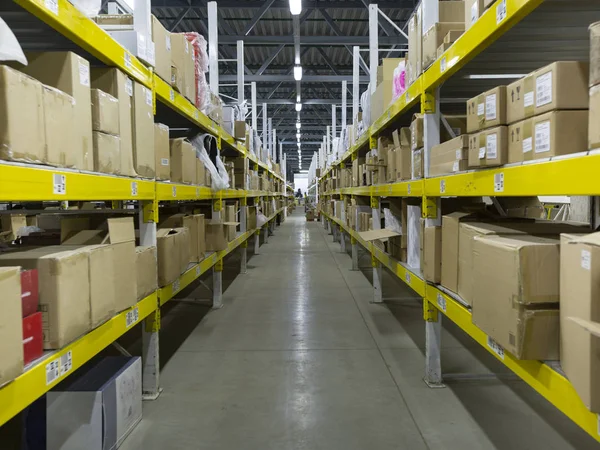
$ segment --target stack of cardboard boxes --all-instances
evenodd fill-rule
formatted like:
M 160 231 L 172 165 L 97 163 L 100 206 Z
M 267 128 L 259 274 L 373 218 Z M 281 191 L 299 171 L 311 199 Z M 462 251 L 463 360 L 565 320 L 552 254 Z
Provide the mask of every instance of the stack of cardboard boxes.
M 465 26 L 464 22 L 465 18 L 465 5 L 463 0 L 453 0 L 451 1 L 439 1 L 438 4 L 439 21 L 431 25 L 428 29 L 423 28 L 422 47 L 422 52 L 423 70 L 429 67 L 438 57 L 438 48 L 441 54 L 448 47 L 464 32 Z
M 375 90 L 371 95 L 370 108 L 371 123 L 373 123 L 382 116 L 384 112 L 391 104 L 393 96 L 393 81 L 394 71 L 400 62 L 405 60 L 402 58 L 384 58 L 381 65 L 377 68 L 377 86 Z

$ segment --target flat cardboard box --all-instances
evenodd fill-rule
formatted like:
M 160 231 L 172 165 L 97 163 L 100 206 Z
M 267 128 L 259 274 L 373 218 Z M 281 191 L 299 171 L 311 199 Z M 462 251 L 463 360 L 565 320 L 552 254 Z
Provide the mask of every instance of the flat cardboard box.
M 92 143 L 92 123 L 90 81 L 90 66 L 88 61 L 72 52 L 27 52 L 28 65 L 19 70 L 35 78 L 44 84 L 55 88 L 73 97 L 75 104 L 75 117 L 71 128 L 76 136 L 76 148 L 81 154 L 75 159 L 82 162 L 78 169 L 93 171 Z
M 205 237 L 204 214 L 198 214 L 191 215 L 185 214 L 175 214 L 160 224 L 160 228 L 186 228 L 189 230 L 190 248 L 190 263 L 199 262 L 203 260 L 206 247 L 205 242 Z
M 432 147 L 430 155 L 430 161 L 429 176 L 433 177 L 461 171 L 467 169 L 468 135 L 461 135 L 449 141 Z
M 93 68 L 91 74 L 91 83 L 93 88 L 99 89 L 109 94 L 118 99 L 119 107 L 119 119 L 120 153 L 121 157 L 120 170 L 120 175 L 129 176 L 137 176 L 133 163 L 133 141 L 132 116 L 131 111 L 133 103 L 133 81 L 117 68 L 99 69 Z
M 411 84 L 419 77 L 422 72 L 422 6 L 420 2 L 416 7 L 413 14 L 409 19 L 408 34 L 408 42 L 409 46 L 408 57 L 408 64 L 407 69 L 408 83 Z
M 526 155 L 532 154 L 533 148 L 533 134 L 532 119 L 530 118 L 524 120 L 508 126 L 508 163 L 518 163 L 526 160 Z
M 169 132 L 169 126 L 155 122 L 154 127 L 155 164 L 155 178 L 158 180 L 170 180 L 170 155 Z
M 91 90 L 92 106 L 92 130 L 117 136 L 119 135 L 119 104 L 117 99 L 111 95 L 98 89 L 92 88 Z
M 478 134 L 478 138 L 480 151 L 480 161 L 482 166 L 491 167 L 506 164 L 508 157 L 508 130 L 506 126 L 502 126 L 482 131 Z M 481 150 L 485 148 L 485 158 L 481 159 Z
M 242 120 L 243 121 L 235 121 L 234 124 L 234 130 L 233 137 L 236 139 L 241 140 L 245 140 L 246 136 L 246 122 Z
M 600 412 L 600 386 L 597 375 L 600 368 L 600 338 L 570 319 L 577 319 L 595 323 L 600 322 L 600 310 L 599 306 L 600 290 L 600 237 L 599 233 L 584 235 L 561 235 L 560 262 L 560 319 L 561 335 L 560 339 L 561 351 L 561 367 L 585 405 L 593 412 Z
M 188 267 L 190 260 L 190 234 L 187 228 L 161 228 L 157 230 L 157 248 L 158 270 L 158 286 L 163 287 L 175 281 Z
M 441 284 L 448 289 L 456 293 L 458 290 L 458 264 L 459 242 L 459 230 L 460 222 L 465 221 L 473 217 L 469 213 L 455 212 L 442 217 L 442 255 Z
M 423 238 L 423 256 L 421 266 L 425 280 L 437 284 L 441 282 L 441 278 L 442 262 L 441 258 L 442 252 L 442 227 L 424 227 Z
M 554 360 L 559 358 L 559 314 L 558 310 L 559 292 L 559 240 L 523 235 L 521 236 L 480 236 L 475 238 L 473 248 L 474 277 L 472 318 L 474 324 L 518 359 L 541 360 Z
M 0 64 L 0 115 L 4 118 L 0 123 L 0 159 L 24 162 L 43 163 L 46 157 L 43 98 L 42 89 L 42 83 L 18 71 Z
M 436 60 L 438 47 L 443 44 L 445 36 L 451 31 L 464 31 L 464 23 L 462 17 L 460 22 L 438 22 L 423 34 L 422 49 L 423 67 L 426 68 L 432 64 Z M 444 3 L 464 3 L 462 2 L 440 2 L 440 5 Z M 464 12 L 460 15 L 464 17 Z
M 22 374 L 24 363 L 22 318 L 21 289 L 20 267 L 2 267 L 0 270 L 0 288 L 2 292 L 2 301 L 0 304 L 0 354 L 2 354 L 0 361 L 0 387 L 13 379 Z
M 485 10 L 484 0 L 465 0 L 465 8 L 464 12 L 465 26 L 465 30 L 468 30 L 478 19 Z
M 78 145 L 77 136 L 73 128 L 76 113 L 74 98 L 57 89 L 43 85 L 43 92 L 44 124 L 45 131 L 46 153 L 46 158 L 44 162 L 50 165 L 61 167 L 78 168 L 82 168 L 84 163 L 83 155 Z
M 389 147 L 387 153 L 386 179 L 387 182 L 390 183 L 396 181 L 396 149 L 392 147 Z
M 154 133 L 154 112 L 152 91 L 147 88 L 140 83 L 134 82 L 133 108 L 131 109 L 133 129 L 133 158 L 135 170 L 140 177 L 151 178 L 155 177 Z
M 40 301 L 40 309 L 43 315 L 43 325 L 44 349 L 58 349 L 63 347 L 90 330 L 89 318 L 90 314 L 90 296 L 89 269 L 88 257 L 85 252 L 80 250 L 66 251 L 59 246 L 49 246 L 21 252 L 13 252 L 0 255 L 0 266 L 20 266 L 26 269 L 38 269 Z M 21 323 L 19 319 L 15 323 L 20 329 Z
M 196 172 L 197 170 L 195 161 L 196 157 L 196 153 L 193 147 L 185 138 L 170 139 L 170 154 L 171 174 L 170 178 L 172 182 L 190 184 L 194 184 L 196 180 Z
M 590 104 L 588 124 L 588 149 L 594 149 L 600 147 L 600 126 L 598 125 L 600 122 L 600 85 L 590 88 L 590 93 L 589 97 Z
M 155 72 L 160 78 L 169 83 L 171 78 L 171 33 L 166 30 L 155 16 L 152 16 L 152 37 L 155 49 Z
M 534 117 L 532 120 L 533 138 L 533 151 L 524 154 L 524 159 L 527 160 L 545 158 L 573 153 L 584 152 L 588 150 L 588 111 L 584 110 L 575 110 L 573 111 L 554 111 Z
M 537 115 L 554 110 L 569 110 L 588 109 L 589 105 L 589 94 L 588 90 L 589 74 L 589 62 L 562 61 L 553 63 L 534 72 L 533 77 L 535 106 L 534 104 L 534 114 Z
M 157 271 L 157 248 L 153 246 L 136 246 L 136 253 L 137 293 L 137 299 L 138 301 L 146 297 L 156 291 L 158 286 L 157 282 L 158 278 Z
M 120 138 L 116 136 L 94 131 L 93 134 L 93 141 L 94 171 L 97 172 L 111 174 L 120 174 L 120 169 L 121 158 L 120 151 Z

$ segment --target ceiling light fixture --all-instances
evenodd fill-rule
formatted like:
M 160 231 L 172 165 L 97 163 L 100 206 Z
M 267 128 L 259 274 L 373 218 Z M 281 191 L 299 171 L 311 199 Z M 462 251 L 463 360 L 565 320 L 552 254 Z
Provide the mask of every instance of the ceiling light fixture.
M 298 102 L 297 104 L 296 102 L 295 109 L 298 113 L 299 112 L 302 110 L 302 104 Z
M 300 0 L 289 0 L 289 5 L 291 14 L 293 15 L 297 15 L 301 14 L 302 10 L 302 1 Z
M 296 136 L 298 140 L 301 138 L 301 134 L 299 133 L 297 133 Z
M 296 127 L 299 131 L 301 128 L 301 123 L 299 122 L 296 123 Z
M 302 66 L 298 65 L 295 65 L 293 71 L 294 78 L 296 81 L 300 81 L 302 78 L 303 71 L 302 70 Z

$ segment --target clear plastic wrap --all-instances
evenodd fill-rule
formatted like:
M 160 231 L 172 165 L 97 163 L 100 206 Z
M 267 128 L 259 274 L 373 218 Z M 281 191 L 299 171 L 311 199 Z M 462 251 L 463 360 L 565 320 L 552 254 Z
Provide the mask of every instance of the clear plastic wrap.
M 421 208 L 418 206 L 413 206 L 409 205 L 407 208 L 407 229 L 408 235 L 407 262 L 409 266 L 416 269 L 420 269 L 420 226 Z
M 187 40 L 191 43 L 194 50 L 196 86 L 197 84 L 196 95 L 196 99 L 195 103 L 197 108 L 202 110 L 209 100 L 209 90 L 205 75 L 208 70 L 208 66 L 207 43 L 203 36 L 194 32 L 186 32 L 185 35 Z
M 393 76 L 393 101 L 395 100 L 406 91 L 407 84 L 406 81 L 406 65 L 405 61 L 400 61 L 397 67 L 395 68 Z
M 230 180 L 224 165 L 218 154 L 215 156 L 216 165 L 213 163 L 206 149 L 206 140 L 215 140 L 216 138 L 209 134 L 200 134 L 191 139 L 191 143 L 196 151 L 197 158 L 201 160 L 205 167 L 210 173 L 211 177 L 212 189 L 218 190 L 227 189 L 230 187 Z
M 393 231 L 401 235 L 403 234 L 401 220 L 392 213 L 389 208 L 384 208 L 383 211 L 384 214 L 385 228 Z
M 0 61 L 15 61 L 25 65 L 29 64 L 20 45 L 12 31 L 0 16 Z
M 369 84 L 366 91 L 360 96 L 360 103 L 363 114 L 362 115 L 362 120 L 364 128 L 368 128 L 370 124 L 370 107 L 371 95 L 370 84 Z
M 258 213 L 257 216 L 257 228 L 261 228 L 267 222 L 267 218 L 264 214 L 260 213 Z
M 88 17 L 93 17 L 97 16 L 101 9 L 102 5 L 102 0 L 70 0 L 71 3 L 85 15 Z

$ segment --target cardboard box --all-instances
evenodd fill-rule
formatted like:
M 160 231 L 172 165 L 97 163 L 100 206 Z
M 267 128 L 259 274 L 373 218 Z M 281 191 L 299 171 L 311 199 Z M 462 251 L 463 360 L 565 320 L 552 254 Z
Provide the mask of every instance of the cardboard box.
M 438 16 L 439 22 L 464 22 L 465 14 L 465 2 L 461 0 L 453 0 L 449 1 L 438 1 Z
M 396 148 L 396 180 L 406 180 L 411 179 L 412 174 L 411 163 L 412 158 L 411 143 L 411 129 L 407 127 L 404 127 L 399 130 L 394 130 L 392 134 L 394 144 Z
M 468 30 L 478 19 L 485 10 L 484 0 L 465 0 L 464 21 L 465 19 L 465 30 Z
M 190 260 L 190 234 L 187 228 L 162 228 L 157 230 L 157 247 L 158 269 L 158 286 L 163 287 L 175 281 L 188 267 Z
M 93 170 L 92 144 L 92 123 L 90 81 L 90 66 L 88 61 L 72 52 L 30 52 L 26 54 L 28 61 L 28 65 L 19 70 L 35 78 L 44 84 L 55 88 L 72 97 L 75 102 L 75 117 L 71 128 L 76 136 L 76 143 L 75 148 L 79 150 L 80 154 L 75 160 L 82 161 L 82 165 L 77 169 L 88 170 Z
M 170 84 L 176 91 L 181 93 L 184 89 L 184 81 L 183 79 L 184 75 L 184 71 L 175 66 L 171 66 L 171 80 Z
M 443 44 L 444 38 L 450 31 L 464 31 L 464 25 L 462 17 L 460 22 L 439 22 L 432 26 L 423 34 L 422 49 L 423 67 L 426 68 L 432 64 L 436 60 L 438 47 Z M 464 3 L 462 2 L 440 2 L 440 5 L 447 3 Z M 464 12 L 463 10 L 462 16 L 464 16 Z
M 43 335 L 42 312 L 35 312 L 34 314 L 28 315 L 22 319 L 22 323 L 23 361 L 25 365 L 43 356 Z
M 413 174 L 413 179 L 424 178 L 424 164 L 423 149 L 419 149 L 412 152 L 412 163 L 411 163 Z
M 133 81 L 118 69 L 114 68 L 106 69 L 97 69 L 93 68 L 91 74 L 91 83 L 93 88 L 99 89 L 113 96 L 118 100 L 119 108 L 119 120 L 120 152 L 121 157 L 120 170 L 120 175 L 129 176 L 137 176 L 133 163 L 133 142 L 132 113 L 131 113 L 133 102 L 132 98 L 133 94 Z
M 160 225 L 161 228 L 186 228 L 189 230 L 190 248 L 190 263 L 199 262 L 203 260 L 206 249 L 205 240 L 204 214 L 198 214 L 191 215 L 185 214 L 176 214 L 171 216 Z
M 120 169 L 121 158 L 120 151 L 120 138 L 116 136 L 94 131 L 93 134 L 93 141 L 94 171 L 102 173 L 115 174 L 120 174 Z
M 7 253 L 0 255 L 0 266 L 21 266 L 26 269 L 37 269 L 39 277 L 40 299 L 40 309 L 43 315 L 44 333 L 44 349 L 58 349 L 63 347 L 90 330 L 90 292 L 88 256 L 82 250 L 66 251 L 61 246 L 49 246 L 21 252 Z M 14 322 L 15 327 L 22 333 L 20 319 Z M 20 287 L 17 283 L 16 288 L 19 293 Z M 21 310 L 20 306 L 17 312 L 20 316 Z M 20 305 L 20 293 L 18 300 Z
M 480 236 L 475 238 L 473 248 L 473 258 L 474 274 L 472 319 L 474 324 L 518 359 L 553 360 L 559 357 L 559 314 L 558 310 L 559 292 L 559 240 L 523 235 L 521 236 Z
M 119 135 L 119 104 L 117 99 L 111 95 L 98 89 L 93 88 L 91 91 L 92 105 L 92 130 L 117 136 Z
M 171 34 L 166 30 L 155 16 L 152 16 L 152 37 L 155 49 L 155 73 L 161 78 L 168 83 L 170 83 L 171 75 Z
M 12 214 L 8 215 L 1 215 L 2 232 L 0 234 L 0 239 L 5 242 L 10 242 L 15 240 L 19 238 L 23 233 L 21 229 L 27 226 L 27 220 L 25 215 L 21 214 Z
M 150 35 L 143 34 L 134 30 L 112 30 L 107 33 L 118 42 L 133 55 L 142 61 L 147 65 L 153 67 L 155 66 L 155 46 Z M 147 29 L 148 33 L 150 33 L 151 29 Z
M 383 58 L 381 65 L 377 67 L 377 85 L 381 84 L 384 80 L 389 81 L 393 81 L 394 70 L 395 70 L 400 62 L 405 60 L 403 58 Z
M 420 2 L 415 9 L 413 15 L 409 18 L 408 35 L 408 42 L 409 46 L 408 57 L 407 76 L 409 85 L 413 83 L 418 78 L 422 72 L 422 6 Z
M 42 91 L 42 84 L 36 80 L 18 71 L 0 64 L 0 114 L 5 120 L 0 121 L 0 159 L 25 162 L 41 163 L 45 161 L 46 156 L 45 141 L 44 114 Z
M 600 309 L 598 303 L 600 296 L 600 287 L 599 280 L 600 268 L 598 264 L 600 253 L 600 241 L 598 233 L 584 235 L 561 235 L 560 262 L 560 324 L 561 366 L 569 380 L 586 406 L 593 412 L 600 412 L 600 386 L 597 375 L 600 368 L 600 338 L 570 319 L 574 318 L 595 323 L 600 322 Z
M 511 125 L 508 128 L 508 163 L 518 163 L 526 160 L 526 155 L 532 154 L 533 148 L 533 134 L 532 119 L 529 118 Z
M 430 155 L 429 177 L 433 177 L 453 173 L 467 169 L 468 147 L 468 135 L 461 135 L 456 138 L 441 144 L 432 147 Z
M 521 121 L 534 115 L 534 90 L 533 75 L 531 74 L 512 83 L 507 86 L 507 123 L 512 124 Z
M 423 238 L 423 257 L 421 261 L 421 267 L 425 280 L 438 284 L 441 280 L 442 260 L 441 261 L 442 249 L 442 227 L 424 227 Z
M 499 86 L 480 95 L 471 99 L 467 103 L 467 132 L 472 133 L 476 131 L 507 124 L 506 105 L 506 86 Z
M 131 109 L 133 129 L 133 158 L 135 170 L 140 177 L 151 178 L 155 177 L 154 133 L 154 114 L 152 92 L 147 88 L 139 83 L 134 82 L 133 108 Z
M 205 223 L 206 251 L 221 251 L 227 249 L 228 245 L 227 232 L 228 234 L 228 225 L 234 225 L 229 223 L 210 220 L 206 220 Z
M 479 144 L 479 158 L 481 166 L 487 166 L 485 167 L 496 166 L 506 164 L 508 157 L 508 130 L 506 126 L 495 127 L 478 133 L 477 137 Z M 483 149 L 485 149 L 485 157 L 482 158 Z
M 207 171 L 205 166 L 203 162 L 197 157 L 195 158 L 196 164 L 196 184 L 200 186 L 204 186 L 206 181 L 206 175 Z M 242 187 L 245 189 L 246 187 L 247 186 Z
M 195 161 L 196 155 L 194 148 L 185 138 L 170 139 L 170 147 L 171 181 L 177 183 L 194 184 L 196 180 L 196 172 L 197 170 Z
M 157 282 L 158 278 L 157 269 L 157 248 L 152 246 L 137 246 L 136 251 L 137 297 L 137 301 L 141 300 L 156 291 L 158 286 Z
M 196 105 L 196 99 L 197 87 L 195 67 L 195 60 L 194 49 L 192 43 L 188 41 L 186 36 L 186 41 L 184 45 L 185 52 L 185 84 L 184 95 L 192 104 Z
M 169 127 L 163 124 L 155 123 L 154 128 L 155 164 L 155 178 L 158 180 L 170 180 L 170 154 L 169 131 Z
M 234 124 L 234 130 L 233 137 L 236 139 L 241 140 L 245 140 L 246 134 L 246 122 L 242 120 L 240 121 L 235 121 Z
M 460 30 L 452 30 L 454 31 L 449 31 L 444 37 L 443 44 L 439 47 L 443 47 L 443 49 L 442 53 L 447 50 L 447 48 L 464 34 L 464 31 Z
M 253 206 L 247 206 L 247 224 L 246 228 L 248 231 L 253 230 L 257 228 L 257 207 Z
M 2 357 L 0 360 L 0 386 L 14 379 L 22 373 L 24 364 L 22 319 L 20 269 L 19 267 L 2 267 L 0 270 L 0 288 L 2 291 L 2 301 L 0 304 L 0 346 Z M 18 265 L 18 262 L 13 265 Z
M 236 220 L 237 207 L 234 205 L 227 205 L 225 212 L 225 222 L 230 223 L 226 226 L 227 234 L 227 238 L 229 242 L 230 242 L 236 238 L 237 221 Z
M 588 109 L 589 105 L 589 94 L 588 90 L 589 72 L 589 64 L 585 62 L 566 61 L 553 63 L 534 72 L 533 76 L 535 105 L 533 114 L 537 115 L 554 110 L 569 110 Z
M 380 118 L 390 105 L 392 101 L 393 97 L 392 84 L 392 80 L 383 80 L 381 84 L 378 85 L 375 91 L 371 96 L 371 102 L 370 106 L 371 110 L 371 123 L 373 123 Z
M 50 165 L 61 167 L 66 167 L 80 169 L 84 168 L 84 157 L 79 146 L 79 141 L 73 126 L 75 122 L 75 114 L 76 110 L 75 105 L 74 98 L 57 89 L 44 85 L 42 89 L 44 116 L 44 122 L 46 149 L 45 162 Z
M 524 154 L 524 160 L 546 158 L 561 155 L 587 151 L 588 147 L 588 111 L 582 110 L 576 111 L 554 111 L 534 117 L 532 120 L 533 136 L 533 151 Z
M 597 125 L 600 123 L 600 87 L 596 86 L 590 89 L 590 105 L 588 123 L 588 149 L 594 149 L 600 147 L 600 126 Z
M 424 147 L 424 137 L 423 114 L 414 114 L 411 123 L 410 127 L 411 147 L 413 151 L 420 148 Z
M 171 64 L 172 68 L 171 73 L 171 85 L 179 91 L 182 95 L 186 96 L 187 74 L 186 68 L 189 63 L 189 44 L 184 34 L 180 33 L 171 33 Z
M 460 222 L 465 221 L 472 217 L 469 213 L 455 212 L 442 217 L 442 255 L 441 284 L 445 287 L 453 292 L 458 292 L 458 263 L 459 241 L 459 230 Z
M 479 144 L 479 133 L 476 133 L 468 135 L 468 168 L 477 168 L 483 166 L 482 162 L 485 157 L 485 148 L 480 149 Z

